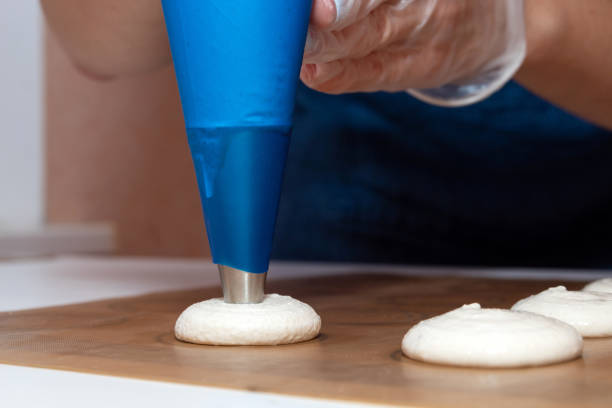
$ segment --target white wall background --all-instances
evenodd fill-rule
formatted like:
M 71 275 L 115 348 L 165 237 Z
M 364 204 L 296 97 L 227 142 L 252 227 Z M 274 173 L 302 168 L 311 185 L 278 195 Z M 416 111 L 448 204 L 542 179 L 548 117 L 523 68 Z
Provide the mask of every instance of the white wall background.
M 44 204 L 43 183 L 43 137 L 43 44 L 42 18 L 38 1 L 34 0 L 0 0 L 0 230 L 29 229 L 36 228 L 42 224 Z

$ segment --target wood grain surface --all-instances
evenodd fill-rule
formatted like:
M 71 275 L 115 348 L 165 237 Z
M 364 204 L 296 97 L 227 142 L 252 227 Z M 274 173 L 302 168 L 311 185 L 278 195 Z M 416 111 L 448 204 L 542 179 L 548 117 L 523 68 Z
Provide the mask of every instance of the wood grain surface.
M 313 397 L 420 407 L 612 407 L 612 339 L 586 340 L 584 357 L 567 363 L 537 368 L 511 369 L 472 369 L 430 365 L 411 360 L 401 355 L 400 342 L 405 332 L 418 321 L 442 313 L 466 303 L 479 302 L 485 307 L 509 307 L 518 299 L 562 282 L 555 282 L 458 278 L 421 278 L 390 275 L 355 275 L 279 281 L 268 284 L 268 291 L 291 295 L 312 305 L 323 318 L 321 336 L 311 341 L 297 345 L 245 347 L 201 346 L 178 342 L 173 335 L 173 325 L 179 313 L 189 304 L 221 294 L 218 288 L 176 292 L 9 313 L 0 313 L 0 363 L 51 368 L 164 381 Z M 583 284 L 573 282 L 567 288 L 580 288 Z

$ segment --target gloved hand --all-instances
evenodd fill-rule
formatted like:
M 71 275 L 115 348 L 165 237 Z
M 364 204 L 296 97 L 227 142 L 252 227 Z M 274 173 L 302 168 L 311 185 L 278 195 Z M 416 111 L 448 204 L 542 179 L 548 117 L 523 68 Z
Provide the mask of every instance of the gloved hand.
M 333 93 L 407 90 L 416 97 L 431 103 L 447 106 L 465 105 L 483 99 L 501 87 L 512 77 L 524 58 L 526 48 L 523 9 L 523 0 L 314 0 L 312 17 L 305 49 L 301 78 L 306 85 L 323 92 Z

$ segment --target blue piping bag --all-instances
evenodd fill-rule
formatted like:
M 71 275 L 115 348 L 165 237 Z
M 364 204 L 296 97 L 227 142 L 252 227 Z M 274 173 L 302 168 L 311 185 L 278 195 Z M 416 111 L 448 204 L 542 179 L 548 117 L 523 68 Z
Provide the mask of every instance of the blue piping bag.
M 163 8 L 182 105 L 190 148 L 196 172 L 210 246 L 214 263 L 253 273 L 265 273 L 268 267 L 285 162 L 288 149 L 295 95 L 311 7 L 311 0 L 162 0 Z

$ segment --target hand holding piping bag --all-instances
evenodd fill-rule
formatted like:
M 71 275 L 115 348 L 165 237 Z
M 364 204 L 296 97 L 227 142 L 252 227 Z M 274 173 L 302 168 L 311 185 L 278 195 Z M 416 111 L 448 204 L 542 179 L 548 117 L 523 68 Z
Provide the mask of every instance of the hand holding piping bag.
M 523 7 L 523 0 L 314 0 L 312 18 L 305 50 L 301 78 L 305 84 L 317 90 L 328 93 L 391 91 L 407 90 L 415 96 L 430 103 L 448 106 L 460 106 L 483 99 L 504 85 L 514 74 L 524 59 L 526 46 Z

